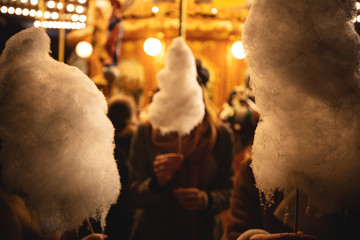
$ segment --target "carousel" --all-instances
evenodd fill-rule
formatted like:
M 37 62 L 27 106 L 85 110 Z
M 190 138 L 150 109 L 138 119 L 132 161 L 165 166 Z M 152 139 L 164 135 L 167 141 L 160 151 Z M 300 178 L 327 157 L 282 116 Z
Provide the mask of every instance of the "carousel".
M 223 1 L 217 0 L 112 0 L 21 0 L 17 1 L 9 0 L 0 0 L 1 13 L 26 20 L 37 27 L 44 28 L 54 36 L 53 43 L 57 48 L 52 52 L 58 55 L 53 57 L 68 64 L 77 66 L 91 78 L 107 97 L 122 93 L 133 95 L 140 109 L 149 103 L 153 91 L 157 88 L 156 75 L 164 66 L 164 61 L 166 50 L 174 38 L 180 35 L 184 36 L 194 55 L 209 72 L 209 80 L 207 86 L 208 93 L 214 104 L 220 108 L 227 99 L 232 90 L 237 86 L 241 85 L 246 86 L 248 79 L 247 66 L 241 40 L 242 27 L 247 16 L 252 1 L 244 0 Z

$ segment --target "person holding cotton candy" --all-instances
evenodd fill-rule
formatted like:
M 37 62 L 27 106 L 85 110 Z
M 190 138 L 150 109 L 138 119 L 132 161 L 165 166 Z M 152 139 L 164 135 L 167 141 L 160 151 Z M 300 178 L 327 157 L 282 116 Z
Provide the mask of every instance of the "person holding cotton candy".
M 219 239 L 222 231 L 220 213 L 228 208 L 232 187 L 233 170 L 232 166 L 233 150 L 233 135 L 230 129 L 220 122 L 205 93 L 205 87 L 197 81 L 197 77 L 206 75 L 197 73 L 196 62 L 192 53 L 182 36 L 174 39 L 167 52 L 165 60 L 165 68 L 158 73 L 157 78 L 159 90 L 154 95 L 148 111 L 149 121 L 138 126 L 137 131 L 134 137 L 130 153 L 129 170 L 130 174 L 129 187 L 130 202 L 136 209 L 134 226 L 130 239 L 190 239 L 205 240 Z
M 276 218 L 292 229 L 286 233 L 267 228 L 270 234 L 254 235 L 250 239 L 276 240 L 281 239 L 306 239 L 317 238 L 325 240 L 359 239 L 360 213 L 359 201 L 360 197 L 360 77 L 360 38 L 354 27 L 354 20 L 356 11 L 355 0 L 319 0 L 315 1 L 255 0 L 244 25 L 242 37 L 249 66 L 252 84 L 260 117 L 260 121 L 256 129 L 250 166 L 254 181 L 234 190 L 234 200 L 230 207 L 231 219 L 228 230 L 228 239 L 236 239 L 235 233 L 241 234 L 244 230 L 254 228 L 265 228 L 263 224 L 249 224 L 254 215 L 236 214 L 241 211 L 245 212 L 250 209 L 249 205 L 236 204 L 235 198 L 239 203 L 244 195 L 256 202 L 259 195 L 252 197 L 243 189 L 252 189 L 264 196 L 262 203 L 266 206 L 271 205 L 273 211 L 266 215 L 265 219 Z M 274 199 L 274 192 L 281 192 L 284 199 Z M 253 208 L 257 211 L 261 211 L 259 204 Z
M 120 179 L 114 156 L 114 128 L 107 116 L 107 104 L 104 96 L 92 81 L 79 69 L 57 61 L 50 57 L 50 39 L 43 29 L 35 28 L 28 28 L 16 34 L 9 39 L 0 58 L 0 217 L 0 240 L 49 240 L 59 239 L 77 229 L 90 218 L 100 221 L 103 228 L 106 226 L 105 219 L 111 205 L 116 203 L 120 190 Z M 90 240 L 98 240 L 107 238 L 103 233 L 93 233 L 83 239 Z

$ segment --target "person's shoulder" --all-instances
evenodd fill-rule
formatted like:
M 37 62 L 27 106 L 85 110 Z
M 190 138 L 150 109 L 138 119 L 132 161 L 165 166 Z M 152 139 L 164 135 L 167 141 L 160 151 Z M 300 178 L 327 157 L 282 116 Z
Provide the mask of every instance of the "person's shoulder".
M 152 128 L 150 123 L 149 121 L 145 121 L 143 122 L 139 122 L 136 127 L 136 134 L 139 135 L 151 135 Z
M 138 131 L 142 131 L 150 127 L 150 123 L 147 121 L 141 121 L 143 122 L 139 122 L 136 126 L 136 130 Z
M 15 209 L 12 203 L 15 198 L 16 200 L 15 195 L 12 195 L 8 194 L 0 185 L 0 222 L 3 222 L 0 226 L 0 239 L 20 239 L 21 237 L 21 224 Z
M 233 131 L 228 124 L 226 124 L 222 122 L 221 122 L 219 126 L 219 132 L 225 134 L 229 135 L 233 135 Z
M 221 123 L 218 128 L 218 134 L 222 139 L 225 138 L 226 138 L 233 142 L 234 140 L 234 135 L 233 131 L 227 124 L 223 123 Z

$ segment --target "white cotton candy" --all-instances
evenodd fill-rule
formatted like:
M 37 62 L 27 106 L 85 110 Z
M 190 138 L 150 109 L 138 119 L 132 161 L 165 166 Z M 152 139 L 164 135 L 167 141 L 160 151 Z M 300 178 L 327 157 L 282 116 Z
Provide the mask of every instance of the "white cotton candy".
M 190 48 L 186 44 L 185 40 L 181 37 L 176 37 L 168 49 L 165 61 L 165 67 L 157 75 L 158 86 L 160 91 L 155 94 L 149 108 L 149 119 L 154 128 L 159 129 L 162 134 L 173 132 L 177 132 L 181 135 L 186 135 L 202 121 L 205 114 L 205 108 L 203 100 L 202 90 L 197 81 L 197 76 L 195 59 Z
M 274 189 L 281 189 L 287 191 L 298 189 L 308 195 L 312 204 L 322 211 L 331 211 L 338 208 L 356 205 L 360 194 L 360 121 L 359 38 L 352 23 L 355 0 L 303 0 L 299 1 L 277 0 L 255 0 L 244 26 L 243 40 L 248 62 L 257 105 L 261 118 L 255 134 L 252 166 L 258 188 L 270 196 Z
M 78 69 L 57 61 L 49 56 L 50 39 L 42 29 L 30 28 L 20 32 L 8 40 L 4 51 L 0 58 L 0 138 L 3 142 L 0 157 L 2 168 L 2 174 L 4 185 L 9 189 L 24 195 L 27 207 L 38 216 L 41 228 L 44 233 L 55 231 L 61 232 L 77 228 L 89 217 L 100 218 L 103 225 L 110 206 L 116 202 L 120 189 L 120 181 L 116 163 L 113 156 L 113 142 L 114 130 L 110 121 L 107 117 L 107 104 L 104 96 L 90 79 Z

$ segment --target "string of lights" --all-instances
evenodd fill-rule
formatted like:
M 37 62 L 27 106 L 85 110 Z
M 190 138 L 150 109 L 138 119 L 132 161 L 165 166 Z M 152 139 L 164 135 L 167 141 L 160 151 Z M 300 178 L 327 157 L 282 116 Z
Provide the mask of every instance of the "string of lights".
M 86 26 L 88 6 L 88 0 L 0 0 L 0 12 L 4 14 L 16 15 L 27 18 L 32 18 L 34 21 L 34 26 L 37 27 L 61 29 L 78 29 L 85 28 Z
M 354 20 L 354 22 L 356 22 L 360 23 L 360 3 L 358 0 L 356 3 L 356 7 L 357 15 Z

